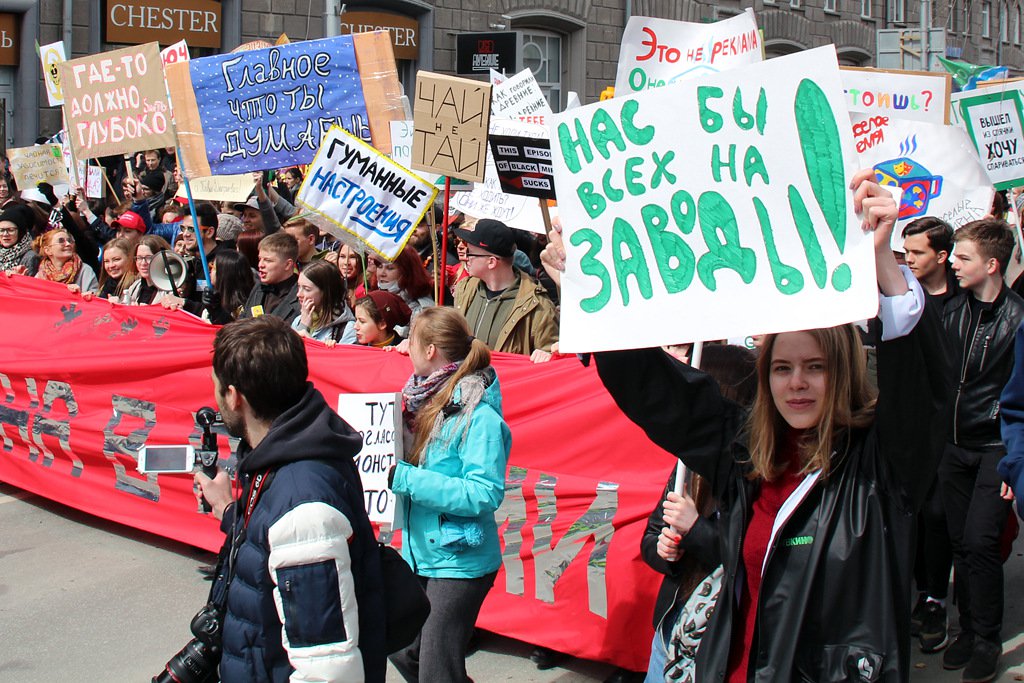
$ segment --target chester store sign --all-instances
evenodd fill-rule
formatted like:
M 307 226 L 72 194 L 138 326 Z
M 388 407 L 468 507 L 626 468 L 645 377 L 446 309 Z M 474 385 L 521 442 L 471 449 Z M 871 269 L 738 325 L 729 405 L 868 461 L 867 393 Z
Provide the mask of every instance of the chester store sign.
M 176 0 L 172 3 L 161 3 L 156 0 L 106 0 L 106 41 L 110 43 L 139 44 L 156 41 L 163 45 L 168 45 L 184 39 L 191 47 L 221 48 L 221 3 L 214 0 Z

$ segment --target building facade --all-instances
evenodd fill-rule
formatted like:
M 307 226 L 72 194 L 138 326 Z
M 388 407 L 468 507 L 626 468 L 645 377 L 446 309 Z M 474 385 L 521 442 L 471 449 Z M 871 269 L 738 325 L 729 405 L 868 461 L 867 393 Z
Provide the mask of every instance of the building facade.
M 947 56 L 975 63 L 1006 64 L 1016 76 L 1024 67 L 1021 26 L 1023 0 L 701 0 L 359 0 L 347 3 L 339 24 L 342 33 L 383 27 L 391 32 L 402 82 L 410 93 L 417 69 L 455 73 L 460 34 L 514 34 L 516 47 L 507 71 L 530 67 L 556 110 L 564 106 L 569 92 L 576 91 L 584 103 L 594 101 L 606 87 L 614 84 L 621 34 L 630 15 L 640 15 L 699 22 L 716 21 L 752 7 L 763 31 L 766 54 L 771 57 L 833 43 L 843 65 L 876 66 L 876 38 L 878 29 L 920 29 L 922 8 L 930 6 L 931 43 Z M 194 56 L 218 53 L 256 39 L 274 42 L 284 33 L 292 40 L 322 38 L 331 25 L 324 11 L 340 5 L 339 0 L 0 0 L 0 104 L 6 111 L 3 140 L 18 147 L 61 129 L 60 109 L 48 107 L 35 45 L 64 40 L 69 59 L 155 39 L 165 45 L 185 38 Z M 912 55 L 914 45 L 900 50 Z

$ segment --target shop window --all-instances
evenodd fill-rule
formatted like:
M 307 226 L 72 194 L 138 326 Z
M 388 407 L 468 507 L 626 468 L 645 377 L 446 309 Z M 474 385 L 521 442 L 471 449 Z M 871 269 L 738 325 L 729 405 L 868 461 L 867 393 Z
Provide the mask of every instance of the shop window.
M 522 42 L 523 66 L 530 69 L 554 112 L 561 111 L 562 93 L 562 36 L 550 32 L 526 29 L 522 33 Z

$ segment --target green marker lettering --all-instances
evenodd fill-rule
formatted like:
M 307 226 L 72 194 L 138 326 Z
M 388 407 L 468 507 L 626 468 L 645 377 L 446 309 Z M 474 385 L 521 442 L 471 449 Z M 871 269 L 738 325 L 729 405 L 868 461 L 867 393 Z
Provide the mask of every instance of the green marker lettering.
M 819 242 L 816 235 L 813 223 L 802 198 L 798 190 L 791 184 L 788 188 L 789 203 L 797 231 L 804 248 L 813 279 L 819 288 L 824 288 L 827 274 L 827 265 Z
M 603 242 L 600 235 L 592 229 L 584 228 L 573 233 L 570 237 L 570 243 L 577 247 L 585 242 L 589 244 L 589 248 L 581 260 L 580 266 L 583 273 L 590 276 L 596 277 L 600 280 L 601 286 L 597 294 L 581 300 L 580 307 L 584 312 L 593 313 L 599 311 L 607 305 L 611 297 L 611 280 L 609 270 L 596 258 L 596 254 L 600 252 Z
M 704 131 L 708 133 L 715 133 L 722 129 L 723 123 L 723 117 L 718 113 L 708 107 L 708 101 L 712 99 L 718 99 L 722 98 L 724 94 L 722 89 L 714 86 L 699 86 L 697 89 L 698 109 L 700 124 Z
M 709 251 L 698 260 L 698 274 L 703 284 L 711 291 L 717 291 L 716 271 L 723 268 L 734 270 L 741 278 L 745 284 L 750 284 L 756 273 L 756 256 L 754 250 L 740 246 L 738 227 L 735 214 L 726 200 L 718 192 L 708 191 L 699 196 L 697 207 L 702 235 Z
M 804 282 L 802 273 L 796 268 L 782 262 L 779 256 L 768 212 L 760 198 L 754 197 L 753 202 L 760 225 L 763 239 L 765 244 L 770 268 L 776 287 L 780 293 L 788 295 L 795 294 L 802 290 Z
M 661 277 L 669 293 L 676 293 L 687 289 L 692 281 L 695 269 L 695 256 L 688 244 L 680 237 L 668 231 L 670 225 L 667 212 L 660 206 L 652 204 L 642 207 L 641 213 L 655 257 Z
M 653 296 L 653 290 L 648 267 L 642 247 L 638 237 L 631 225 L 621 218 L 616 218 L 613 223 L 612 236 L 614 266 L 622 300 L 624 305 L 628 306 L 629 298 L 628 279 L 630 275 L 635 277 L 640 295 L 647 300 Z M 628 256 L 623 256 L 623 247 L 628 248 Z

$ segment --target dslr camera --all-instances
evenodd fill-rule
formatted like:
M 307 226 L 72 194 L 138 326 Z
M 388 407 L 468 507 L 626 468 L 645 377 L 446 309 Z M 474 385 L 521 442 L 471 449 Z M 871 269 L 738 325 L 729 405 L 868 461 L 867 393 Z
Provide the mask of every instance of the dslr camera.
M 222 640 L 223 612 L 217 605 L 210 603 L 200 610 L 191 621 L 190 628 L 194 638 L 166 663 L 164 671 L 152 678 L 152 683 L 213 683 L 219 680 L 218 668 L 222 653 L 221 644 Z

